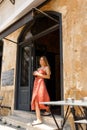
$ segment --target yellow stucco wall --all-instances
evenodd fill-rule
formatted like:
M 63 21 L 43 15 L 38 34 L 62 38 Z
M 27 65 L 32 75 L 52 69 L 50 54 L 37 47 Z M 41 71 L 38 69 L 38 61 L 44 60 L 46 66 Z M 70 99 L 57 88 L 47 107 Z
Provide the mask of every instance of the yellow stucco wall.
M 14 43 L 10 42 L 7 40 L 2 40 L 4 41 L 3 46 L 3 50 L 2 65 L 2 70 L 1 74 L 5 72 L 10 70 L 13 69 L 14 69 L 14 78 L 13 85 L 9 85 L 5 86 L 2 85 L 2 80 L 1 81 L 0 92 L 0 96 L 3 96 L 4 97 L 3 100 L 2 104 L 7 106 L 11 106 L 11 112 L 13 112 L 14 108 L 14 104 L 15 98 L 14 100 L 15 96 L 15 86 L 16 70 L 16 60 L 17 54 L 16 56 L 17 52 L 17 45 Z M 23 29 L 21 28 L 19 29 L 11 34 L 12 35 L 7 36 L 7 38 L 16 42 L 17 42 L 18 35 L 19 35 L 21 30 Z M 3 109 L 2 114 L 5 113 L 3 114 L 7 114 L 8 112 L 8 110 L 7 109 Z M 2 75 L 1 75 L 1 79 L 2 79 Z
M 64 96 L 68 96 L 66 95 L 72 92 L 69 91 L 77 90 L 75 91 L 77 96 L 76 98 L 81 98 L 79 97 L 86 96 L 87 94 L 87 81 L 86 83 L 87 75 L 86 70 L 87 70 L 86 66 L 87 62 L 86 58 L 87 56 L 87 39 L 86 41 L 87 33 L 87 13 L 86 15 L 87 9 L 87 2 L 86 0 L 82 1 L 84 0 L 51 0 L 48 4 L 43 7 L 42 6 L 42 10 L 53 10 L 58 12 L 62 14 L 62 36 L 63 43 L 62 41 L 63 51 L 63 72 L 64 90 Z M 79 91 L 80 93 L 77 92 Z

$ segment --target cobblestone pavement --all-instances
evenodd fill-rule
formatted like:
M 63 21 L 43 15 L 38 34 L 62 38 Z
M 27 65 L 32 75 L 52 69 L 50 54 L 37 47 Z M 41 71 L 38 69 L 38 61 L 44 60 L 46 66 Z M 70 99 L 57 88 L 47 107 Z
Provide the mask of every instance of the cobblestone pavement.
M 0 123 L 0 130 L 25 130 L 22 128 L 14 128 L 10 126 L 5 125 L 1 125 Z
M 8 124 L 4 124 L 4 123 L 0 121 L 0 130 L 26 130 L 23 128 L 18 127 L 20 126 L 16 127 L 9 124 L 8 126 Z
M 0 130 L 17 130 L 17 129 L 9 127 L 4 125 L 0 125 Z

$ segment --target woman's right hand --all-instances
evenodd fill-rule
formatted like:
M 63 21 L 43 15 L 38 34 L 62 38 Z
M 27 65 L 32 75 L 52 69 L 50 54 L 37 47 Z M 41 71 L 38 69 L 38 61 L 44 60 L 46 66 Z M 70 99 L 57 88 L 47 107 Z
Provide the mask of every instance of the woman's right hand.
M 33 74 L 35 76 L 37 76 L 37 71 L 34 71 Z

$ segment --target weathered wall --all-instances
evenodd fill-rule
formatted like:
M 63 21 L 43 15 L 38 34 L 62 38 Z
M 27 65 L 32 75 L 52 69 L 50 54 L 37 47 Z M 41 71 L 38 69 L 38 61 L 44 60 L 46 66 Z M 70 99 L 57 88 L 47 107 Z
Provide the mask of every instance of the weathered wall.
M 87 46 L 86 48 L 87 40 L 86 41 L 87 33 L 87 13 L 86 15 L 87 9 L 87 1 L 85 0 L 61 0 L 51 0 L 48 4 L 43 7 L 42 10 L 53 10 L 58 12 L 62 14 L 62 32 L 63 38 L 62 36 L 63 42 L 62 41 L 63 51 L 63 72 L 64 90 L 64 96 L 67 95 L 65 96 L 69 95 L 67 93 L 71 91 L 76 90 L 77 99 L 78 98 L 84 96 L 82 95 L 86 96 L 87 94 L 87 81 L 86 83 L 87 75 L 86 71 L 87 69 L 86 67 L 87 61 L 86 62 L 87 56 Z M 80 93 L 77 92 L 79 91 Z
M 2 65 L 1 80 L 0 92 L 0 96 L 3 96 L 4 97 L 2 103 L 3 105 L 10 106 L 11 108 L 11 112 L 13 111 L 14 107 L 14 103 L 15 99 L 14 101 L 15 95 L 15 86 L 16 66 L 17 46 L 16 44 L 8 41 L 9 40 L 4 40 L 3 52 Z M 13 68 L 14 72 L 13 74 L 14 74 L 13 84 L 11 86 L 10 83 L 6 85 L 3 85 L 2 80 L 3 80 L 2 75 L 3 73 L 7 73 L 10 69 L 11 71 Z M 19 29 L 7 37 L 7 38 L 16 42 L 17 42 L 18 35 L 19 35 L 22 28 Z M 3 115 L 3 113 L 6 114 L 8 113 L 7 109 L 3 109 L 2 113 Z M 5 77 L 4 81 L 5 80 L 6 83 L 7 77 Z M 8 76 L 7 74 L 6 76 Z

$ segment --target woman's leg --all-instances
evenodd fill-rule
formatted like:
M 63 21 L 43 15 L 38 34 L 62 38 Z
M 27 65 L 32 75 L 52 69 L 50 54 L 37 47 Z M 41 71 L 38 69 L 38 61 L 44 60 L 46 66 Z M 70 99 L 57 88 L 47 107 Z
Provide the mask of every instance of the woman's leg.
M 40 110 L 38 104 L 37 100 L 36 102 L 35 100 L 35 105 L 36 113 L 37 121 L 39 122 L 40 121 L 41 123 L 41 117 Z
M 42 122 L 41 118 L 40 111 L 38 104 L 37 100 L 36 102 L 35 100 L 35 108 L 37 120 L 32 123 L 32 125 L 35 125 L 43 123 Z

